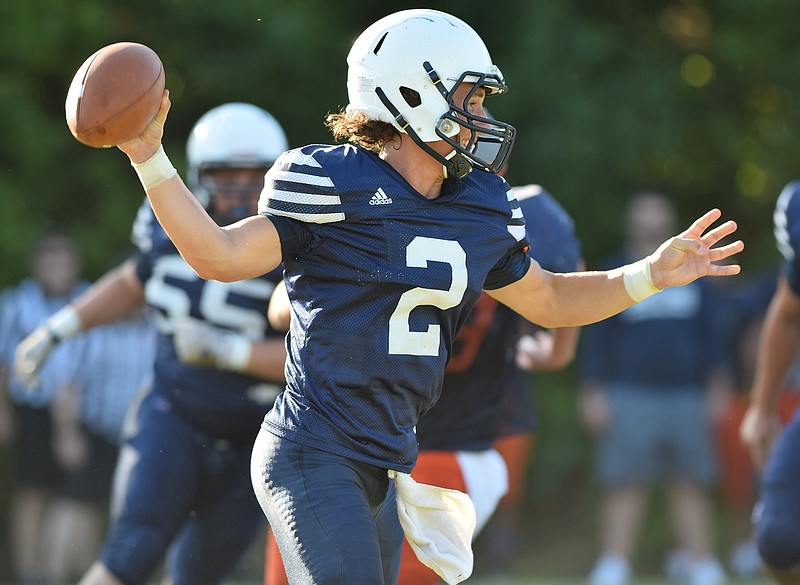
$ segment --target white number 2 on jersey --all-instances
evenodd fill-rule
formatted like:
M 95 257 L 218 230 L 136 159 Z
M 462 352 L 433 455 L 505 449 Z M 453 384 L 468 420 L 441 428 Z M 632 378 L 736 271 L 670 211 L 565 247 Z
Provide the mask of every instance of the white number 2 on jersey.
M 439 324 L 431 324 L 426 331 L 411 331 L 409 321 L 410 312 L 417 307 L 427 305 L 444 310 L 457 306 L 462 300 L 467 287 L 468 281 L 465 253 L 459 242 L 416 236 L 406 249 L 406 264 L 410 267 L 428 268 L 428 261 L 444 262 L 451 266 L 452 280 L 449 290 L 445 290 L 417 287 L 403 293 L 389 321 L 389 354 L 435 356 L 439 354 L 441 340 Z

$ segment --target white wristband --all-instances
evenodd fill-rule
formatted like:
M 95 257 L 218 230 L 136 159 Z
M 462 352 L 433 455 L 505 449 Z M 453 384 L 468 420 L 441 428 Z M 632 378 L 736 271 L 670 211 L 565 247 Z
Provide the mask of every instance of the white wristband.
M 61 309 L 49 318 L 46 323 L 46 328 L 57 342 L 79 333 L 82 329 L 82 324 L 76 310 L 72 306 L 68 304 Z
M 147 191 L 156 187 L 176 175 L 177 171 L 170 161 L 161 145 L 157 151 L 149 158 L 142 163 L 132 164 L 146 192 Z
M 226 369 L 242 372 L 248 368 L 252 351 L 252 342 L 243 335 L 233 334 L 229 334 L 224 337 L 224 342 L 220 348 L 219 359 L 220 365 Z
M 627 293 L 634 301 L 639 302 L 661 291 L 654 284 L 652 280 L 650 262 L 647 257 L 634 263 L 621 267 L 623 278 L 623 282 Z

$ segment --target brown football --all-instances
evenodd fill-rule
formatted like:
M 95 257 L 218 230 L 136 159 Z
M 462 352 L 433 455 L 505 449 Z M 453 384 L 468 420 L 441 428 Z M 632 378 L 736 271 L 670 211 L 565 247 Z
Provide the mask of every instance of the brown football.
M 67 125 L 75 138 L 85 145 L 98 148 L 115 146 L 139 136 L 158 111 L 165 86 L 165 78 L 163 66 L 157 54 L 147 46 L 131 42 L 120 42 L 103 47 L 88 58 L 77 71 L 69 88 L 65 105 Z

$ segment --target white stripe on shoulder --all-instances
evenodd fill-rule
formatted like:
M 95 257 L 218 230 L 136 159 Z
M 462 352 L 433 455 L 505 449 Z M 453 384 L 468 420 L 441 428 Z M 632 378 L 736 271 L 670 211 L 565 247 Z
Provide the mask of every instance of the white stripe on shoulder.
M 337 205 L 341 204 L 341 198 L 337 195 L 332 195 L 313 193 L 303 193 L 281 190 L 271 190 L 268 198 L 287 202 L 305 205 Z
M 270 176 L 274 180 L 278 180 L 325 187 L 334 187 L 332 180 L 326 176 L 321 176 L 303 173 L 302 172 L 281 170 L 276 169 L 276 171 Z M 314 158 L 307 157 L 311 160 Z M 319 167 L 318 163 L 316 166 Z
M 513 191 L 518 201 L 519 200 L 523 200 L 532 197 L 540 195 L 543 191 L 542 185 L 534 184 L 531 184 L 519 187 L 514 187 Z
M 521 241 L 526 237 L 526 233 L 525 226 L 508 225 L 507 228 L 508 232 L 514 237 L 517 242 Z
M 523 219 L 523 214 L 521 209 L 518 203 L 517 198 L 513 189 L 509 187 L 506 192 L 508 202 L 511 204 L 511 217 L 514 219 Z
M 288 158 L 290 164 L 294 164 L 322 168 L 318 161 L 312 156 L 304 153 L 299 150 L 294 150 L 286 153 L 286 158 Z
M 267 206 L 266 211 L 273 215 L 286 217 L 307 223 L 316 223 L 320 224 L 344 221 L 345 217 L 344 213 L 306 213 L 290 212 L 283 210 L 278 210 Z
M 794 259 L 795 253 L 791 241 L 788 224 L 789 220 L 787 212 L 790 200 L 796 192 L 794 183 L 784 188 L 778 198 L 773 216 L 774 228 L 774 235 L 778 249 L 785 259 L 790 261 Z

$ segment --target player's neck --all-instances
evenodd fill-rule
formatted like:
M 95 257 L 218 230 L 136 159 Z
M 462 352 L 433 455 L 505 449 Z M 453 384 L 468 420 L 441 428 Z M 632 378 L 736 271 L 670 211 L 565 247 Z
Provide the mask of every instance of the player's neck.
M 402 139 L 398 148 L 395 141 L 381 153 L 381 157 L 408 182 L 411 187 L 427 199 L 436 199 L 441 193 L 442 183 L 444 179 L 444 169 L 441 164 L 421 149 L 411 139 Z

